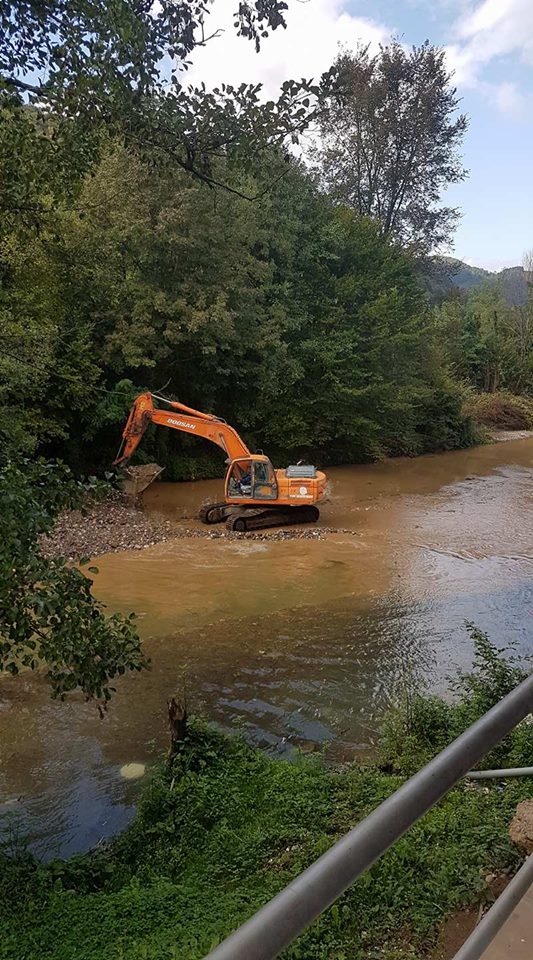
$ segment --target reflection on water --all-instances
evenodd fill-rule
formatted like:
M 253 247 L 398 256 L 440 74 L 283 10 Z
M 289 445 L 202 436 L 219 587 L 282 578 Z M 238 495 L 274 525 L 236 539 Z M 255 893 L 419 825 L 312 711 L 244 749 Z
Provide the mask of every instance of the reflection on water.
M 371 750 L 384 709 L 406 684 L 444 690 L 446 676 L 469 664 L 471 652 L 464 621 L 473 621 L 498 642 L 514 642 L 523 653 L 531 651 L 533 534 L 531 515 L 532 439 L 441 455 L 330 471 L 333 492 L 320 521 L 325 526 L 349 529 L 350 533 L 328 534 L 324 540 L 294 540 L 275 542 L 176 539 L 145 550 L 99 557 L 95 591 L 112 609 L 135 610 L 153 670 L 122 681 L 108 715 L 100 722 L 94 708 L 78 700 L 64 705 L 50 702 L 46 685 L 34 675 L 0 682 L 0 793 L 4 833 L 13 843 L 22 832 L 31 835 L 36 850 L 45 857 L 86 849 L 122 828 L 131 816 L 138 785 L 119 776 L 123 764 L 151 762 L 166 740 L 165 705 L 168 695 L 185 687 L 191 707 L 229 729 L 242 728 L 251 741 L 279 753 L 320 748 L 335 761 Z M 159 484 L 146 492 L 146 509 L 188 518 L 206 496 L 218 496 L 218 483 Z

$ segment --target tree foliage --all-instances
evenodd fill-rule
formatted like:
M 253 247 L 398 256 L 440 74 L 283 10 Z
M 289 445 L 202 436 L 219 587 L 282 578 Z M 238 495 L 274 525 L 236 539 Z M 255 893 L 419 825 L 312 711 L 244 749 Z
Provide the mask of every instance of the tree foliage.
M 178 73 L 197 46 L 207 42 L 206 23 L 211 12 L 206 0 L 163 0 L 156 9 L 149 0 L 118 0 L 106 4 L 89 0 L 52 0 L 39 4 L 18 0 L 0 4 L 0 27 L 4 41 L 0 56 L 0 70 L 7 84 L 45 97 L 62 96 L 68 109 L 74 97 L 87 97 L 96 93 L 111 95 L 125 91 L 145 94 L 162 87 L 161 59 L 169 57 L 172 74 Z M 259 51 L 260 38 L 268 36 L 269 30 L 286 26 L 285 15 L 287 4 L 284 0 L 240 0 L 235 17 L 235 27 L 239 35 L 252 39 Z M 39 77 L 33 83 L 27 78 L 33 74 Z
M 113 679 L 127 671 L 139 670 L 146 665 L 132 618 L 127 619 L 117 614 L 106 618 L 103 605 L 95 600 L 91 592 L 92 580 L 81 570 L 67 565 L 63 558 L 46 559 L 40 550 L 40 537 L 49 530 L 59 509 L 76 506 L 92 487 L 75 480 L 66 466 L 38 461 L 34 463 L 8 464 L 0 470 L 0 497 L 2 504 L 2 536 L 0 542 L 0 670 L 15 675 L 24 669 L 34 669 L 44 665 L 53 696 L 63 699 L 68 692 L 80 689 L 88 699 L 98 699 L 101 707 L 111 696 Z
M 19 0 L 0 4 L 0 33 L 4 40 L 0 53 L 0 143 L 5 167 L 3 213 L 25 213 L 34 218 L 43 212 L 36 186 L 46 183 L 50 197 L 60 197 L 67 186 L 71 191 L 98 156 L 101 133 L 110 131 L 127 139 L 154 164 L 170 163 L 215 186 L 212 167 L 215 156 L 235 157 L 241 165 L 252 162 L 256 154 L 268 146 L 296 140 L 309 121 L 319 86 L 310 80 L 285 81 L 276 101 L 261 99 L 259 84 L 224 85 L 212 90 L 186 83 L 189 58 L 197 47 L 216 40 L 216 29 L 209 35 L 208 24 L 213 7 L 204 0 L 163 0 L 155 6 L 151 0 L 72 0 L 35 4 Z M 235 17 L 235 31 L 258 47 L 271 30 L 286 27 L 284 0 L 240 0 Z M 32 166 L 22 178 L 10 158 L 23 148 Z
M 513 393 L 531 395 L 533 391 L 533 285 L 529 284 L 529 294 L 527 302 L 522 305 L 509 305 L 498 288 L 490 285 L 448 298 L 436 308 L 437 335 L 444 346 L 445 355 L 455 376 L 468 383 L 477 390 L 492 393 L 503 388 Z
M 464 179 L 465 173 L 457 151 L 467 127 L 467 117 L 456 114 L 459 103 L 450 72 L 446 68 L 444 51 L 427 43 L 408 51 L 397 41 L 381 48 L 377 55 L 371 56 L 368 46 L 340 54 L 334 67 L 340 79 L 320 111 L 320 139 L 316 157 L 324 189 L 336 200 L 379 222 L 382 232 L 419 253 L 428 253 L 448 240 L 458 215 L 457 210 L 440 205 L 442 192 L 448 185 Z
M 5 450 L 25 437 L 26 449 L 41 445 L 50 453 L 62 452 L 73 466 L 91 469 L 112 460 L 119 431 L 135 389 L 169 387 L 170 392 L 194 406 L 214 411 L 240 427 L 248 440 L 282 458 L 316 455 L 324 461 L 360 460 L 391 453 L 414 453 L 468 442 L 458 394 L 436 359 L 428 310 L 408 258 L 382 236 L 374 224 L 318 195 L 312 178 L 293 161 L 275 191 L 254 204 L 226 192 L 214 200 L 201 184 L 162 169 L 155 178 L 151 167 L 122 144 L 110 141 L 100 165 L 85 181 L 76 208 L 64 204 L 28 246 L 12 238 L 4 296 L 4 338 L 10 349 L 0 368 L 4 375 L 3 398 L 10 417 L 0 424 Z M 160 431 L 145 452 L 169 464 L 175 439 Z M 255 180 L 243 171 L 238 182 L 243 192 L 254 192 Z M 265 157 L 263 177 L 278 161 Z

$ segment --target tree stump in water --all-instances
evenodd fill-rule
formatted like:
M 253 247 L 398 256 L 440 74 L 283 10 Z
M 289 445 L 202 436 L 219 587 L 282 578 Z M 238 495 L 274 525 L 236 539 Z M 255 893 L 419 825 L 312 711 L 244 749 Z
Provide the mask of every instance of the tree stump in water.
M 187 732 L 187 714 L 186 703 L 178 700 L 173 697 L 167 701 L 170 736 L 169 759 L 171 759 L 176 753 L 179 743 L 185 739 Z

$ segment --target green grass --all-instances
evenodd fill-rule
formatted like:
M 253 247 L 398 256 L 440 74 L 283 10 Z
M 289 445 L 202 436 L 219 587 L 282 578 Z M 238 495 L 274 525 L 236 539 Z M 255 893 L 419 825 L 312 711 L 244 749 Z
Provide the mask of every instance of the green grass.
M 204 724 L 195 723 L 171 770 L 156 770 L 144 790 L 135 822 L 107 851 L 44 867 L 27 858 L 0 863 L 0 958 L 8 960 L 197 960 L 398 787 L 406 774 L 447 738 L 451 727 L 463 727 L 520 675 L 478 636 L 477 678 L 454 707 L 433 699 L 415 698 L 389 721 L 382 752 L 391 773 L 353 765 L 341 771 L 330 770 L 315 758 L 297 758 L 294 763 L 272 758 L 247 746 L 241 738 L 225 738 Z M 512 781 L 503 789 L 498 785 L 457 787 L 413 828 L 283 955 L 287 960 L 405 960 L 428 956 L 440 923 L 457 909 L 486 897 L 485 875 L 518 865 L 520 856 L 508 839 L 507 828 L 517 801 L 531 794 L 531 781 Z M 531 762 L 533 737 L 531 725 L 523 725 L 497 755 L 500 761 Z

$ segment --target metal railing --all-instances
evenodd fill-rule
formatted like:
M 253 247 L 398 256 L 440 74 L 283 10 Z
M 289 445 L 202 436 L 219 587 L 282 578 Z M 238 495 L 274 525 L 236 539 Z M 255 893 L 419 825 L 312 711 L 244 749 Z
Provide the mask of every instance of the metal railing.
M 453 960 L 478 960 L 529 888 L 533 880 L 533 856 L 529 856 L 520 869 L 488 912 L 484 916 L 455 956 Z
M 323 855 L 209 954 L 209 960 L 272 960 L 321 914 L 397 840 L 456 784 L 487 753 L 533 710 L 533 675 L 525 680 L 341 839 Z M 504 894 L 485 917 L 483 927 L 490 932 L 490 941 L 516 904 L 512 896 Z M 520 899 L 533 877 L 533 863 L 527 862 L 514 879 L 514 891 L 521 890 Z M 487 943 L 479 935 L 481 923 L 474 933 L 478 936 L 469 952 L 458 953 L 456 960 L 478 960 Z M 494 918 L 493 912 L 499 903 L 501 907 Z

